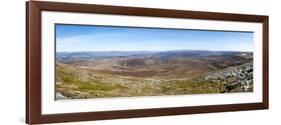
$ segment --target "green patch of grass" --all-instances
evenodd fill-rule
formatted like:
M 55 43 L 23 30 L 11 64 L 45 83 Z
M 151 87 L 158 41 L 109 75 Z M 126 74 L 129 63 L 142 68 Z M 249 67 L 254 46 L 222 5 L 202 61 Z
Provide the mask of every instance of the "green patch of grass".
M 160 88 L 162 93 L 164 94 L 169 92 L 169 90 L 170 92 L 172 88 L 169 86 L 161 86 L 161 88 Z
M 57 67 L 56 69 L 57 73 L 56 71 L 57 80 L 59 80 L 63 84 L 68 86 L 72 86 L 71 88 L 76 91 L 91 93 L 98 91 L 111 91 L 115 89 L 119 88 L 119 86 L 115 84 L 109 83 L 105 83 L 96 79 L 92 79 L 82 80 L 76 75 L 75 76 L 75 71 L 64 67 Z M 101 95 L 103 94 L 99 94 L 97 95 Z M 71 87 L 67 88 L 70 89 L 70 88 Z
M 77 84 L 79 92 L 80 91 L 89 91 L 96 90 L 107 91 L 111 91 L 118 88 L 118 86 L 113 84 L 103 83 L 93 83 L 87 82 L 84 82 Z
M 198 94 L 213 93 L 217 93 L 219 92 L 217 88 L 218 87 L 214 87 L 214 83 L 211 83 L 207 81 L 201 80 L 188 80 L 184 81 L 176 80 L 169 84 L 172 85 L 172 89 L 171 87 L 168 89 L 164 87 L 163 87 L 164 92 L 168 90 L 172 90 L 176 88 L 181 90 L 183 91 L 187 91 L 193 94 Z

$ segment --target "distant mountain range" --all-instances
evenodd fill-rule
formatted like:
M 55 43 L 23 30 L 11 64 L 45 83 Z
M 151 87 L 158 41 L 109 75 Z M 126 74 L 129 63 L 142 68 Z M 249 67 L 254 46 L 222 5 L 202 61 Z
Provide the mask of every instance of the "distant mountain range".
M 253 54 L 252 52 L 248 52 L 230 51 L 217 51 L 199 50 L 174 50 L 170 51 L 88 51 L 82 52 L 84 51 L 78 52 L 57 52 L 56 55 L 56 59 L 59 60 L 65 60 L 63 61 L 72 60 L 85 60 L 94 59 L 107 58 L 118 57 L 120 58 L 125 57 L 123 58 L 132 57 L 144 57 L 163 58 L 168 58 L 187 57 L 210 57 L 214 56 L 214 57 L 218 56 L 222 56 L 226 57 L 231 56 L 245 56 L 251 58 L 252 58 Z

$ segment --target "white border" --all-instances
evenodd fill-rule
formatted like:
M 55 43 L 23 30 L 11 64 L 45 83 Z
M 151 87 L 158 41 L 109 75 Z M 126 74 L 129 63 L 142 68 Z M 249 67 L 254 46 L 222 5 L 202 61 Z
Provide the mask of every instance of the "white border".
M 42 114 L 52 114 L 63 113 L 84 112 L 105 111 L 114 110 L 140 109 L 149 108 L 174 107 L 187 106 L 208 105 L 225 104 L 249 103 L 258 102 L 262 102 L 262 23 L 233 22 L 231 21 L 216 21 L 206 20 L 184 19 L 166 18 L 150 17 L 130 16 L 116 15 L 94 14 L 71 13 L 63 12 L 42 11 L 42 33 L 41 31 L 42 38 L 42 79 L 41 83 L 42 85 Z M 55 65 L 54 36 L 54 23 L 79 24 L 106 25 L 117 26 L 124 26 L 170 28 L 204 29 L 213 30 L 245 31 L 254 31 L 254 93 L 242 93 L 220 94 L 196 95 L 164 96 L 150 97 L 115 98 L 93 99 L 74 100 L 54 101 L 55 91 L 55 83 L 54 85 L 55 78 L 54 69 Z

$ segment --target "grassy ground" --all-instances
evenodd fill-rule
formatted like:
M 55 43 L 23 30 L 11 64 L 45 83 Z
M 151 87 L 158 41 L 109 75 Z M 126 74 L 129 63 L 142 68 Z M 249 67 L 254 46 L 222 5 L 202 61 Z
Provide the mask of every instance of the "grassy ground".
M 57 64 L 56 69 L 56 92 L 60 93 L 66 97 L 72 99 L 94 98 L 115 97 L 120 97 L 143 96 L 152 96 L 171 95 L 194 94 L 215 93 L 219 93 L 221 88 L 224 84 L 211 83 L 207 81 L 200 79 L 166 79 L 144 78 L 136 78 L 132 77 L 109 74 L 99 72 L 92 69 L 81 68 L 65 64 Z

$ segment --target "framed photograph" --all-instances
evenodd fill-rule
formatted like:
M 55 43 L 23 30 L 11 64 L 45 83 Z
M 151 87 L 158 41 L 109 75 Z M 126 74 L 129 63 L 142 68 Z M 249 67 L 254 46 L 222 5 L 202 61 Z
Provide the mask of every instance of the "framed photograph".
M 145 8 L 65 3 L 29 1 L 26 5 L 26 36 L 26 122 L 31 124 L 109 119 L 174 115 L 202 113 L 268 109 L 268 16 L 191 11 Z

